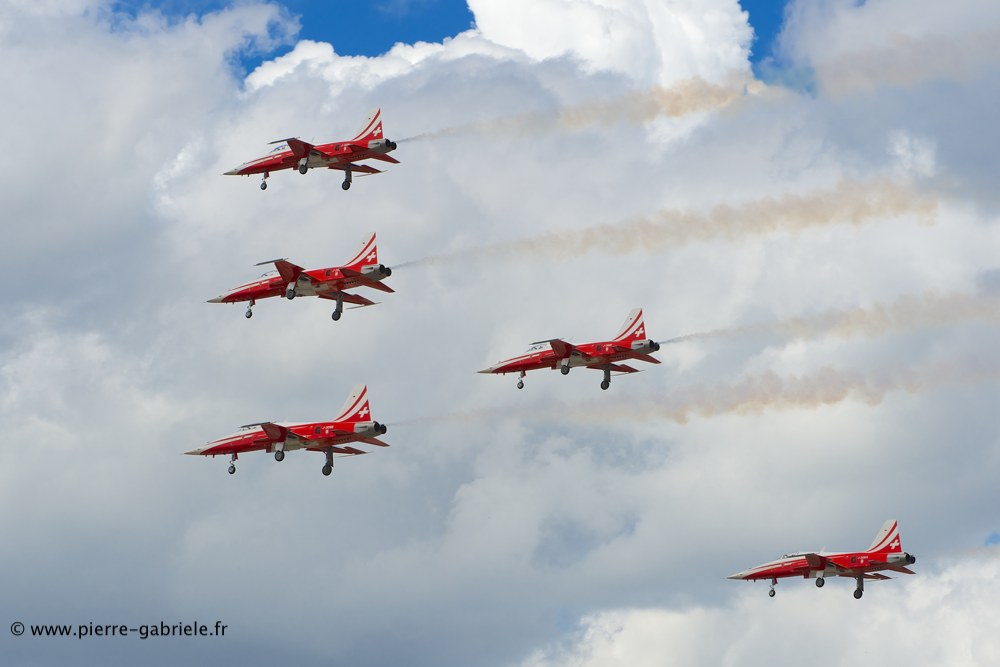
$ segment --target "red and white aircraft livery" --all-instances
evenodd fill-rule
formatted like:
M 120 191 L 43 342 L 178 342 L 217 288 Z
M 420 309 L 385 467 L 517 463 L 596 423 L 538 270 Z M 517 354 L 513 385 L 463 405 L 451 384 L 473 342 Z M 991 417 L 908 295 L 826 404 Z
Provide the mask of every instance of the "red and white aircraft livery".
M 532 343 L 526 353 L 498 363 L 479 372 L 486 374 L 519 373 L 518 389 L 524 389 L 523 379 L 527 371 L 546 368 L 553 369 L 559 368 L 563 375 L 567 375 L 572 367 L 584 367 L 603 371 L 605 375 L 600 387 L 605 391 L 610 385 L 612 371 L 623 374 L 640 372 L 633 367 L 618 362 L 625 360 L 639 360 L 656 364 L 661 362 L 649 354 L 660 349 L 660 344 L 647 338 L 641 309 L 635 309 L 630 313 L 620 331 L 612 340 L 575 345 L 560 339 L 553 339 Z
M 390 446 L 378 439 L 378 435 L 387 433 L 387 426 L 372 420 L 366 386 L 358 385 L 347 400 L 340 414 L 333 421 L 297 423 L 262 422 L 243 426 L 239 432 L 211 442 L 185 454 L 207 456 L 230 455 L 229 475 L 236 473 L 235 463 L 239 454 L 254 451 L 273 452 L 276 461 L 283 461 L 286 451 L 301 449 L 323 452 L 327 458 L 321 472 L 327 476 L 332 472 L 334 454 L 345 455 L 358 455 L 368 453 L 347 443 L 362 443 L 384 447 Z
M 384 138 L 379 108 L 371 113 L 362 130 L 351 140 L 314 145 L 297 138 L 291 138 L 270 142 L 277 145 L 269 154 L 228 171 L 223 175 L 241 175 L 264 174 L 260 189 L 265 190 L 267 186 L 266 180 L 272 171 L 295 168 L 303 175 L 311 168 L 335 169 L 344 171 L 343 189 L 347 191 L 351 187 L 353 173 L 377 174 L 382 172 L 366 164 L 358 164 L 360 160 L 373 159 L 396 164 L 400 161 L 386 154 L 396 149 L 396 143 Z
M 249 301 L 245 317 L 252 318 L 252 308 L 258 299 L 281 296 L 291 300 L 298 296 L 313 296 L 337 302 L 331 318 L 338 321 L 342 315 L 344 302 L 360 307 L 376 304 L 367 298 L 345 291 L 357 287 L 367 287 L 389 293 L 395 291 L 381 282 L 392 273 L 390 268 L 378 263 L 378 256 L 375 233 L 373 234 L 358 254 L 344 266 L 307 270 L 283 259 L 262 262 L 256 265 L 274 264 L 277 270 L 262 275 L 259 279 L 232 289 L 228 293 L 209 300 L 208 303 L 231 303 Z
M 869 549 L 859 552 L 832 553 L 820 552 L 802 552 L 785 555 L 781 559 L 729 576 L 728 579 L 750 580 L 771 579 L 769 596 L 774 597 L 778 578 L 792 577 L 815 578 L 817 588 L 824 585 L 826 576 L 852 577 L 856 580 L 855 598 L 860 599 L 863 594 L 865 580 L 883 580 L 892 578 L 880 573 L 885 570 L 910 574 L 915 573 L 905 566 L 916 563 L 916 557 L 902 551 L 897 520 L 891 519 L 885 522 Z

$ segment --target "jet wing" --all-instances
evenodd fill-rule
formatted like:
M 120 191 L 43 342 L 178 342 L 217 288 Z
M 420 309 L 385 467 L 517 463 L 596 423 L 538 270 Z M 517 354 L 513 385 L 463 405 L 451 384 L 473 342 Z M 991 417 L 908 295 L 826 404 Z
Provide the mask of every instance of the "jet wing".
M 373 174 L 382 173 L 382 171 L 368 165 L 356 163 L 349 163 L 351 168 L 352 172 L 357 172 L 369 174 Z M 341 170 L 346 170 L 348 163 L 330 163 L 327 168 Z
M 575 348 L 573 345 L 560 339 L 549 339 L 547 340 L 537 341 L 530 344 L 531 346 L 548 343 L 558 359 L 565 358 L 570 356 L 574 352 Z
M 385 292 L 394 293 L 393 289 L 381 283 L 383 282 L 371 280 L 361 273 L 349 268 L 342 268 L 341 272 L 344 276 L 356 279 L 361 280 L 366 287 L 368 287 Z
M 279 274 L 286 283 L 291 282 L 296 282 L 300 275 L 304 274 L 304 269 L 284 259 L 278 259 L 257 263 L 256 266 L 274 264 Z
M 599 362 L 585 367 L 597 370 L 603 370 L 607 368 L 616 373 L 626 373 L 624 374 L 640 372 L 639 370 L 627 365 L 621 364 L 610 364 Z
M 374 305 L 377 303 L 362 296 L 344 292 L 336 292 L 330 293 L 317 294 L 318 297 L 330 300 L 337 300 L 338 296 L 345 302 L 361 306 L 367 306 Z
M 297 138 L 287 138 L 270 142 L 270 144 L 275 144 L 286 143 L 295 158 L 300 159 L 310 154 L 317 155 L 322 155 L 323 153 L 317 150 L 314 145 Z
M 810 568 L 816 570 L 825 569 L 827 563 L 827 559 L 814 553 L 802 554 Z

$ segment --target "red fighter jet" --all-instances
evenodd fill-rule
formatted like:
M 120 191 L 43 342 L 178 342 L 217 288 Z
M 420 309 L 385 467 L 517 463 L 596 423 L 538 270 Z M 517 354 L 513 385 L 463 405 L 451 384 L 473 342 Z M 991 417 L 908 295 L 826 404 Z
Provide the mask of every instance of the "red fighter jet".
M 856 579 L 855 598 L 860 599 L 863 594 L 865 580 L 883 580 L 892 578 L 880 573 L 885 570 L 909 574 L 915 573 L 905 566 L 916 563 L 916 557 L 902 551 L 897 520 L 891 519 L 885 522 L 869 549 L 859 552 L 832 553 L 820 552 L 804 552 L 788 554 L 779 559 L 730 576 L 729 579 L 748 580 L 771 579 L 768 595 L 774 598 L 777 579 L 791 577 L 815 578 L 817 588 L 824 585 L 826 576 L 850 577 Z
M 345 403 L 341 413 L 334 420 L 325 422 L 287 423 L 265 422 L 251 424 L 241 427 L 241 431 L 185 453 L 189 455 L 215 456 L 228 454 L 230 458 L 229 475 L 236 472 L 235 462 L 239 454 L 254 451 L 273 452 L 276 461 L 283 461 L 286 451 L 301 449 L 323 452 L 327 458 L 321 472 L 328 477 L 332 472 L 334 454 L 345 455 L 358 455 L 368 453 L 347 443 L 362 443 L 384 447 L 390 446 L 376 437 L 387 432 L 386 426 L 370 419 L 371 415 L 366 386 L 358 385 Z
M 396 149 L 396 143 L 384 138 L 379 108 L 371 113 L 362 129 L 352 140 L 314 145 L 297 138 L 291 138 L 270 142 L 278 145 L 266 156 L 253 160 L 225 173 L 224 175 L 241 175 L 264 174 L 259 188 L 265 191 L 270 172 L 294 168 L 304 175 L 311 168 L 335 169 L 344 171 L 343 189 L 347 191 L 351 187 L 353 173 L 377 174 L 382 171 L 365 164 L 358 164 L 360 160 L 374 159 L 392 163 L 399 163 L 396 159 L 386 154 Z
M 376 237 L 374 233 L 357 255 L 344 266 L 310 270 L 306 270 L 283 259 L 260 262 L 257 266 L 273 263 L 278 271 L 263 274 L 258 280 L 236 287 L 225 294 L 209 300 L 208 303 L 231 303 L 249 301 L 245 317 L 252 318 L 252 308 L 258 299 L 281 296 L 291 300 L 298 296 L 312 296 L 335 301 L 336 305 L 332 315 L 332 320 L 340 320 L 345 302 L 359 307 L 370 306 L 376 303 L 362 296 L 349 293 L 345 290 L 357 287 L 367 287 L 389 293 L 395 291 L 381 282 L 392 273 L 390 268 L 378 263 Z
M 523 379 L 527 371 L 546 368 L 551 369 L 559 368 L 563 375 L 567 375 L 571 368 L 580 366 L 603 371 L 605 377 L 601 383 L 601 390 L 609 389 L 612 372 L 624 374 L 639 372 L 636 368 L 618 362 L 634 359 L 656 364 L 661 362 L 649 354 L 660 349 L 659 343 L 646 338 L 642 309 L 635 309 L 630 313 L 617 336 L 609 341 L 573 345 L 561 339 L 553 339 L 532 343 L 526 353 L 498 363 L 479 372 L 486 374 L 519 373 L 517 389 L 524 389 Z

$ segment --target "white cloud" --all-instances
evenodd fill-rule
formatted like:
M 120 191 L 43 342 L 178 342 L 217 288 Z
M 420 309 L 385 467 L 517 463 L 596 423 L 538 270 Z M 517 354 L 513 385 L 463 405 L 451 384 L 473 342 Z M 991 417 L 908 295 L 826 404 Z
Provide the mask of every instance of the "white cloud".
M 995 598 L 1000 592 L 1000 559 L 994 548 L 939 561 L 923 568 L 919 576 L 892 582 L 876 582 L 867 587 L 864 599 L 856 602 L 849 593 L 854 583 L 833 580 L 820 592 L 809 581 L 781 580 L 777 599 L 766 598 L 766 584 L 755 585 L 753 592 L 741 591 L 729 604 L 671 608 L 636 608 L 604 611 L 584 617 L 579 634 L 568 644 L 537 652 L 521 664 L 537 667 L 561 665 L 588 666 L 690 664 L 740 665 L 750 664 L 799 665 L 806 655 L 827 666 L 896 662 L 972 665 L 994 664 L 1000 657 L 999 625 L 991 618 Z
M 863 542 L 889 514 L 902 520 L 909 549 L 931 565 L 907 581 L 872 586 L 863 603 L 876 627 L 896 628 L 892 605 L 916 611 L 915 645 L 927 648 L 933 624 L 966 618 L 996 585 L 996 568 L 981 571 L 979 592 L 934 558 L 994 533 L 998 459 L 992 319 L 968 317 L 887 327 L 880 336 L 761 333 L 664 346 L 661 364 L 600 391 L 596 372 L 534 373 L 525 388 L 473 372 L 545 336 L 587 340 L 611 334 L 629 308 L 642 305 L 655 338 L 893 303 L 908 294 L 973 294 L 994 275 L 999 239 L 993 211 L 997 151 L 987 118 L 1000 91 L 991 58 L 900 85 L 874 78 L 845 95 L 807 94 L 759 85 L 692 110 L 626 106 L 687 86 L 711 92 L 746 72 L 748 28 L 737 3 L 546 3 L 473 3 L 477 27 L 441 44 L 398 45 L 379 58 L 345 58 L 328 45 L 304 41 L 237 81 L 228 59 L 242 44 L 279 38 L 295 24 L 276 6 L 249 4 L 178 24 L 147 14 L 134 23 L 78 8 L 40 18 L 21 6 L 3 5 L 0 80 L 18 103 L 0 107 L 8 154 L 28 157 L 4 164 L 6 318 L 0 330 L 0 416 L 9 444 L 0 451 L 0 566 L 19 575 L 4 600 L 28 621 L 220 616 L 236 633 L 226 645 L 145 644 L 129 647 L 131 662 L 175 663 L 211 651 L 245 663 L 277 656 L 358 664 L 477 664 L 621 654 L 637 665 L 663 657 L 650 632 L 674 632 L 678 662 L 766 662 L 765 645 L 787 625 L 803 632 L 780 653 L 787 662 L 814 656 L 817 633 L 836 656 L 859 656 L 798 619 L 818 601 L 844 616 L 860 609 L 842 590 L 782 587 L 776 601 L 720 577 L 788 547 Z M 933 216 L 879 213 L 739 235 L 703 234 L 665 244 L 547 255 L 467 252 L 546 233 L 569 234 L 675 209 L 699 225 L 721 204 L 737 222 L 780 202 L 882 197 L 878 179 L 893 179 L 907 204 L 928 196 Z M 390 423 L 390 449 L 339 462 L 332 480 L 320 476 L 318 456 L 243 456 L 233 478 L 223 462 L 180 453 L 249 421 L 329 416 L 356 382 L 369 383 L 376 418 Z M 389 266 L 445 252 L 463 259 L 401 268 L 388 281 L 398 292 L 333 324 L 328 304 L 306 299 L 258 303 L 254 316 L 203 301 L 259 273 L 253 263 L 282 255 L 309 267 L 344 261 L 372 230 Z M 381 106 L 390 138 L 426 136 L 399 146 L 400 163 L 342 193 L 337 173 L 274 173 L 268 189 L 220 173 L 266 150 L 266 141 L 293 135 L 319 140 L 347 136 L 374 106 Z M 756 385 L 781 388 L 817 374 L 885 384 L 882 400 L 847 390 L 814 408 L 782 398 L 664 419 L 664 408 Z M 94 660 L 107 645 L 81 644 L 80 653 L 48 643 L 21 642 L 13 659 L 49 663 Z M 858 52 L 890 45 L 879 14 L 829 5 L 866 24 Z M 820 41 L 847 58 L 855 23 L 833 21 Z M 969 617 L 963 637 L 987 636 L 989 614 Z M 799 21 L 784 36 L 793 45 L 821 24 Z M 583 617 L 592 631 L 583 642 L 569 630 Z M 974 31 L 964 8 L 953 35 Z M 596 20 L 611 28 L 608 38 L 593 39 Z M 755 619 L 746 635 L 731 619 Z

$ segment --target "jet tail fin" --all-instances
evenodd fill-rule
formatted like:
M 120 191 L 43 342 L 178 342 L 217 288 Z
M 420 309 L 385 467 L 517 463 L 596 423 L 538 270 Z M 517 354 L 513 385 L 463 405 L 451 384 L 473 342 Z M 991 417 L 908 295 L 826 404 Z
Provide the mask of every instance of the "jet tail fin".
M 339 414 L 333 421 L 338 422 L 349 422 L 347 423 L 372 421 L 370 407 L 367 395 L 367 389 L 366 385 L 359 384 L 353 390 L 351 394 L 345 402 Z
M 377 108 L 371 112 L 362 128 L 357 135 L 351 141 L 352 143 L 357 142 L 366 142 L 372 140 L 381 139 L 384 137 L 380 112 L 380 108 Z
M 898 553 L 902 552 L 901 543 L 899 536 L 898 522 L 894 519 L 889 519 L 883 525 L 877 534 L 872 544 L 867 550 L 868 553 Z
M 363 244 L 361 250 L 350 260 L 345 265 L 345 267 L 360 271 L 360 267 L 376 264 L 378 264 L 378 255 L 376 239 L 376 235 L 374 232 L 369 239 Z
M 647 338 L 643 319 L 643 313 L 641 307 L 631 311 L 625 320 L 620 330 L 613 340 L 613 342 L 617 342 L 630 343 L 635 340 L 643 340 Z

